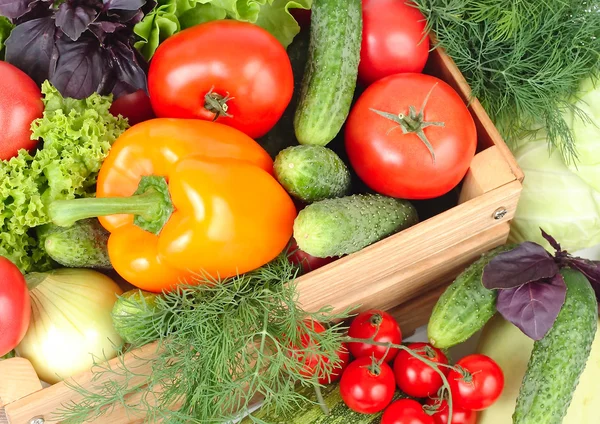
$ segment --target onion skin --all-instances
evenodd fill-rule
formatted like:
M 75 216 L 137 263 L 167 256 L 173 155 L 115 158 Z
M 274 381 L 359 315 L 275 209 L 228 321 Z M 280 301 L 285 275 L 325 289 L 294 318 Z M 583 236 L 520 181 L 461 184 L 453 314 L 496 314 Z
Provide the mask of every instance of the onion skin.
M 122 289 L 110 278 L 94 270 L 74 268 L 64 268 L 44 273 L 30 273 L 26 277 L 30 292 L 32 312 L 29 328 L 24 338 L 15 350 L 18 356 L 28 359 L 32 364 L 40 379 L 50 384 L 54 384 L 66 378 L 91 369 L 95 361 L 100 362 L 114 358 L 123 342 L 113 327 L 112 322 L 111 311 L 118 295 L 122 294 Z

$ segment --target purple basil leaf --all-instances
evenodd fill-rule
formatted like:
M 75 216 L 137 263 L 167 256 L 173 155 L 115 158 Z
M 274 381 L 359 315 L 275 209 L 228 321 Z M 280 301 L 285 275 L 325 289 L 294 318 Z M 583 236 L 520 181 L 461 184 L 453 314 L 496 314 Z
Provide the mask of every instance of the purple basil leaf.
M 141 8 L 145 4 L 145 0 L 104 0 L 104 10 L 119 10 L 136 11 Z
M 93 20 L 97 17 L 98 13 L 91 7 L 83 5 L 74 5 L 69 2 L 63 2 L 56 13 L 56 26 L 60 28 L 71 40 L 76 41 L 87 28 Z
M 98 39 L 102 43 L 104 43 L 105 39 L 108 35 L 113 33 L 120 29 L 125 28 L 125 25 L 120 23 L 105 21 L 98 22 L 93 22 L 88 28 Z
M 509 251 L 501 253 L 492 259 L 484 269 L 482 279 L 483 285 L 489 289 L 507 289 L 517 287 L 530 282 L 553 277 L 559 270 L 551 255 L 541 246 L 535 243 L 529 242 L 524 242 L 515 248 Z
M 5 60 L 25 72 L 39 85 L 49 77 L 51 62 L 57 53 L 55 42 L 56 28 L 53 19 L 47 17 L 29 21 L 15 27 L 6 42 L 6 53 Z
M 0 0 L 0 15 L 12 20 L 18 18 L 22 16 L 33 8 L 35 4 L 39 0 Z
M 561 308 L 564 303 L 567 289 L 562 275 L 558 272 L 551 279 L 538 282 L 531 282 L 522 286 L 498 291 L 497 310 L 505 319 L 511 322 L 533 340 L 541 340 L 552 327 Z
M 64 36 L 59 38 L 56 43 L 59 55 L 50 77 L 50 81 L 59 91 L 64 96 L 79 99 L 88 97 L 95 91 L 101 92 L 107 74 L 109 70 L 99 41 L 91 35 L 82 37 L 76 42 Z
M 597 300 L 600 302 L 600 262 L 587 260 L 580 258 L 569 258 L 569 266 L 581 272 L 588 280 L 595 291 Z
M 109 47 L 111 69 L 113 69 L 115 78 L 115 83 L 111 91 L 116 98 L 126 93 L 131 93 L 140 89 L 147 90 L 147 82 L 146 71 L 147 65 L 145 61 L 132 46 L 124 42 L 118 41 Z
M 542 235 L 542 236 L 550 245 L 552 247 L 558 252 L 562 251 L 560 244 L 551 236 L 544 231 L 544 230 L 540 228 Z
M 41 1 L 36 1 L 31 3 L 32 7 L 25 14 L 18 18 L 12 22 L 16 25 L 20 25 L 26 22 L 36 19 L 48 17 L 52 17 L 54 13 L 51 2 Z

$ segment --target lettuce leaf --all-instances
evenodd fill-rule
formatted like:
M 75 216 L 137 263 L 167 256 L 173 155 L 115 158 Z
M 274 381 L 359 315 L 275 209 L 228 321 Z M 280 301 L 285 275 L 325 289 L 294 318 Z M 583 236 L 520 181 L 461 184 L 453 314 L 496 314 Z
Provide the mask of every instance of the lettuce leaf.
M 6 17 L 0 15 L 0 60 L 4 60 L 4 53 L 5 41 L 8 37 L 14 26 Z
M 128 126 L 127 121 L 109 114 L 112 98 L 94 94 L 86 99 L 78 100 L 62 97 L 56 88 L 46 80 L 42 86 L 45 108 L 43 117 L 32 122 L 32 139 L 43 141 L 43 146 L 33 154 L 23 150 L 9 161 L 0 161 L 0 255 L 5 256 L 18 266 L 22 272 L 41 271 L 51 267 L 51 261 L 39 243 L 32 228 L 49 223 L 46 207 L 52 200 L 92 196 L 95 190 L 97 174 L 114 141 Z
M 209 21 L 228 18 L 257 24 L 268 31 L 287 48 L 294 38 L 300 32 L 300 28 L 294 17 L 288 11 L 294 8 L 311 9 L 312 0 L 159 0 L 156 8 L 134 27 L 134 31 L 141 40 L 134 45 L 146 59 L 150 60 L 160 43 L 181 30 Z

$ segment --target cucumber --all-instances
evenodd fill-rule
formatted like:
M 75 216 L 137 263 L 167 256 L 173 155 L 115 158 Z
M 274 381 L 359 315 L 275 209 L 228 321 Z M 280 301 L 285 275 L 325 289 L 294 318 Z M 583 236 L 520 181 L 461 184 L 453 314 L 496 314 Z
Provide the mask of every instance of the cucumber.
M 312 5 L 310 30 L 309 57 L 303 78 L 299 102 L 294 119 L 295 134 L 300 144 L 317 145 L 325 146 L 338 134 L 349 113 L 356 87 L 362 35 L 362 0 L 314 0 Z
M 341 397 L 339 389 L 339 383 L 335 383 L 321 388 L 324 402 L 330 410 L 330 415 L 325 415 L 318 404 L 306 402 L 288 414 L 277 414 L 262 408 L 251 414 L 256 420 L 254 421 L 249 417 L 245 417 L 240 424 L 247 424 L 259 422 L 265 422 L 271 424 L 379 424 L 383 412 L 372 414 L 363 414 L 355 412 L 348 408 L 344 403 Z M 298 389 L 297 393 L 301 394 L 312 401 L 316 403 L 316 396 L 312 387 L 305 386 Z M 397 391 L 394 396 L 394 400 L 407 397 Z
M 418 223 L 418 215 L 413 205 L 408 201 L 375 194 L 358 194 L 339 198 L 323 200 L 312 204 L 301 210 L 294 222 L 294 237 L 300 249 L 313 256 L 321 258 L 349 254 L 357 251 L 388 236 Z
M 279 153 L 274 162 L 274 168 L 275 176 L 288 193 L 306 203 L 312 203 L 323 199 L 339 197 L 348 194 L 350 187 L 350 173 L 344 162 L 340 159 L 338 155 L 328 148 L 320 146 L 293 146 L 285 149 Z
M 61 265 L 66 267 L 85 268 L 94 268 L 111 269 L 111 264 L 108 254 L 107 245 L 109 234 L 100 224 L 97 219 L 92 218 L 79 221 L 70 227 L 60 227 L 52 225 L 43 229 L 43 245 L 45 250 L 52 259 Z
M 582 373 L 586 365 L 597 328 L 598 307 L 594 291 L 586 277 L 578 271 L 570 269 L 562 269 L 561 272 L 567 287 L 566 299 L 553 326 L 543 339 L 536 341 L 521 386 L 513 418 L 513 424 L 561 424 L 565 416 Z
M 438 348 L 446 349 L 465 341 L 483 327 L 486 323 L 496 312 L 497 291 L 485 288 L 482 283 L 483 268 L 499 253 L 513 249 L 516 245 L 503 245 L 484 254 L 475 262 L 463 271 L 445 291 L 438 300 L 432 312 L 427 330 L 430 343 Z

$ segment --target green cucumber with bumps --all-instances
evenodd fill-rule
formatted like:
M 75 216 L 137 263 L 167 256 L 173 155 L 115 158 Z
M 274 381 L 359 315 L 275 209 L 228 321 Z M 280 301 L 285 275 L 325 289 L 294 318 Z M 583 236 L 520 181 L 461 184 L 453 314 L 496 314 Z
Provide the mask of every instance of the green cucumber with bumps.
M 588 359 L 597 328 L 598 306 L 594 291 L 586 277 L 578 271 L 566 268 L 560 271 L 567 286 L 566 299 L 551 329 L 541 340 L 535 342 L 517 400 L 515 411 L 513 415 L 513 424 L 558 424 L 562 423 Z
M 326 147 L 318 146 L 293 146 L 285 149 L 278 154 L 274 162 L 274 170 L 276 177 L 282 186 L 293 196 L 306 203 L 312 203 L 323 199 L 340 197 L 348 194 L 351 183 L 350 172 L 345 164 L 336 153 Z
M 309 57 L 302 82 L 302 88 L 294 119 L 295 134 L 300 144 L 325 146 L 339 133 L 349 113 L 356 87 L 362 35 L 362 0 L 314 0 L 311 9 L 311 17 L 309 51 Z
M 417 211 L 409 201 L 373 194 L 359 194 L 332 199 L 328 199 L 313 203 L 300 211 L 294 223 L 294 237 L 300 249 L 313 256 L 322 258 L 326 257 L 339 256 L 356 252 L 371 244 L 418 223 Z
M 429 341 L 434 346 L 441 349 L 449 348 L 465 341 L 482 328 L 496 312 L 497 291 L 484 288 L 482 281 L 483 269 L 499 253 L 513 249 L 517 245 L 503 245 L 484 254 L 476 261 L 463 271 L 445 291 L 438 300 L 432 312 L 427 329 Z

